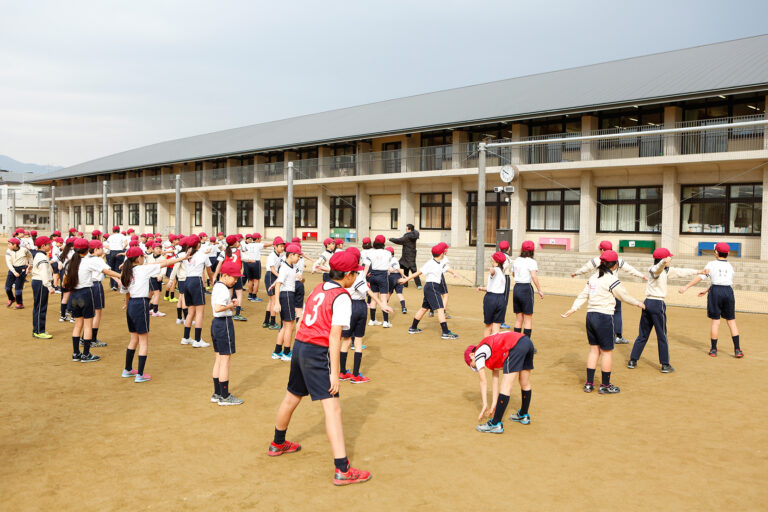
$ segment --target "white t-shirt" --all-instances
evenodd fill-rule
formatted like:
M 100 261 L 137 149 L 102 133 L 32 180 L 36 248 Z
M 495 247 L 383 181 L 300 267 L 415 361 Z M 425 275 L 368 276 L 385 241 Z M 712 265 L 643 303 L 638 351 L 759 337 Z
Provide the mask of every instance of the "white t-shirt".
M 186 266 L 186 277 L 202 277 L 205 266 L 210 268 L 211 264 L 208 254 L 201 249 L 194 253 L 190 259 L 185 260 Z
M 384 249 L 373 249 L 368 252 L 367 256 L 370 260 L 370 269 L 374 271 L 386 271 L 388 270 L 391 258 L 391 254 Z
M 110 251 L 119 252 L 126 248 L 126 237 L 119 233 L 113 233 L 108 237 L 106 241 Z
M 361 255 L 360 257 L 361 261 L 361 265 L 365 266 L 367 265 L 371 265 L 371 260 L 370 255 L 374 249 L 364 249 L 360 251 Z
M 280 255 L 279 255 L 273 250 L 269 255 L 267 259 L 267 267 L 266 271 L 269 272 L 271 271 L 272 267 L 274 267 L 274 271 L 279 274 L 280 267 L 283 262 Z
M 104 272 L 93 273 L 92 278 L 93 282 L 101 282 L 105 277 L 103 273 Z M 104 264 L 104 268 L 110 269 L 109 265 L 101 258 L 92 255 L 88 257 L 89 259 L 94 258 L 101 260 Z
M 400 268 L 399 260 L 392 255 L 391 257 L 389 269 L 390 269 L 390 273 L 399 273 Z
M 448 256 L 444 256 L 442 260 L 440 262 L 443 274 L 451 268 Z
M 722 260 L 712 260 L 704 267 L 707 272 L 707 277 L 711 280 L 712 285 L 731 286 L 733 285 L 734 270 L 732 266 L 729 262 Z
M 423 265 L 420 270 L 423 275 L 424 275 L 426 282 L 437 283 L 441 283 L 443 274 L 443 270 L 442 263 L 432 258 Z
M 158 264 L 146 264 L 142 265 L 137 265 L 133 267 L 133 276 L 127 290 L 131 298 L 146 298 L 149 294 L 149 280 L 154 277 L 157 277 L 161 272 L 161 266 Z
M 297 277 L 303 274 L 305 270 L 305 261 L 303 257 L 299 259 L 299 260 L 294 266 L 295 274 L 296 272 Z
M 503 271 L 501 267 L 493 267 L 492 272 L 489 276 L 486 289 L 487 293 L 502 294 L 504 293 L 506 285 L 506 280 Z
M 346 294 L 340 294 L 334 301 L 332 307 L 332 326 L 340 326 L 344 329 L 348 329 L 350 325 L 352 301 L 350 296 Z M 323 290 L 329 290 L 340 285 L 332 281 L 323 283 Z
M 491 357 L 492 351 L 491 346 L 487 345 L 482 345 L 476 349 L 475 354 L 475 361 L 476 369 L 473 371 L 478 371 L 484 368 L 487 358 Z
M 282 265 L 281 264 L 276 282 L 281 283 L 280 291 L 295 292 L 296 272 L 294 266 L 286 263 Z
M 96 277 L 104 271 L 110 268 L 103 259 L 96 257 L 86 257 L 81 260 L 78 270 L 78 283 L 75 288 L 79 289 L 91 287 Z
M 534 271 L 538 271 L 538 267 L 536 261 L 532 258 L 527 258 L 519 257 L 514 260 L 513 265 L 514 279 L 515 283 L 530 284 L 532 279 L 531 272 Z
M 367 292 L 369 288 L 363 271 L 359 271 L 355 280 L 351 287 L 347 289 L 349 292 L 353 300 L 365 300 L 367 296 Z
M 55 245 L 53 245 L 51 251 L 51 262 L 59 262 L 59 257 L 61 253 L 61 248 Z
M 231 303 L 232 290 L 226 286 L 223 282 L 217 281 L 214 286 L 211 293 L 211 304 L 214 317 L 224 317 L 233 316 L 233 309 L 227 309 L 220 312 L 216 312 L 215 305 L 223 305 L 225 306 Z
M 252 243 L 246 243 L 241 246 L 242 256 L 243 261 L 248 262 L 253 262 L 260 261 L 261 256 L 261 252 L 264 247 L 264 243 L 250 242 Z

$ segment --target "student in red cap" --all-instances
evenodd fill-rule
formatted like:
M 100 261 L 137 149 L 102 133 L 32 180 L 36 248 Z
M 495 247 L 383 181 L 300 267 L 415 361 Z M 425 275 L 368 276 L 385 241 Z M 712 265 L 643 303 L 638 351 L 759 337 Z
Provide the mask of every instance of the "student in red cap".
M 35 243 L 38 249 L 34 257 L 31 272 L 31 284 L 33 292 L 33 309 L 32 313 L 33 331 L 33 337 L 41 339 L 49 339 L 53 336 L 46 331 L 46 319 L 48 304 L 48 295 L 54 291 L 53 286 L 53 276 L 50 262 L 48 254 L 52 244 L 51 240 L 45 236 L 36 237 Z
M 544 294 L 539 283 L 537 275 L 538 267 L 534 257 L 535 244 L 531 241 L 523 241 L 521 248 L 521 255 L 512 262 L 512 276 L 515 282 L 513 290 L 513 311 L 516 316 L 514 327 L 514 332 L 522 332 L 531 338 L 532 332 L 532 318 L 534 306 L 534 297 L 532 283 L 535 285 L 540 298 L 544 299 Z
M 204 321 L 205 297 L 205 290 L 203 279 L 204 274 L 211 275 L 209 255 L 201 250 L 200 240 L 196 235 L 187 236 L 187 245 L 186 260 L 179 264 L 186 267 L 186 280 L 184 292 L 185 304 L 190 311 L 185 320 L 182 344 L 190 344 L 196 348 L 203 348 L 211 345 L 202 340 L 202 328 Z M 193 321 L 194 323 L 194 341 L 190 336 Z
M 163 317 L 167 315 L 159 310 L 160 294 L 162 287 L 163 271 L 155 277 L 153 277 L 149 280 L 150 300 L 150 317 Z M 149 253 L 145 258 L 145 264 L 160 264 L 168 259 L 164 254 L 160 243 L 152 242 L 148 242 L 147 247 Z M 162 265 L 162 268 L 172 268 L 172 265 Z
M 8 247 L 6 251 L 6 263 L 8 271 L 5 288 L 8 299 L 5 307 L 19 309 L 24 309 L 22 293 L 27 274 L 31 268 L 33 260 L 33 256 L 29 250 L 21 246 L 21 241 L 17 238 L 13 237 L 8 240 Z
M 224 251 L 219 253 L 217 266 L 212 278 L 214 283 L 217 280 L 221 265 L 227 260 L 234 263 L 242 268 L 243 263 L 242 260 L 240 239 L 240 235 L 228 235 L 225 240 L 227 244 Z M 243 288 L 244 286 L 241 272 L 241 276 L 238 278 L 233 287 L 238 304 L 235 308 L 235 313 L 232 320 L 243 321 L 247 321 L 247 318 L 241 315 Z
M 492 255 L 488 278 L 487 286 L 483 287 L 478 287 L 477 290 L 486 292 L 483 302 L 483 315 L 485 327 L 484 334 L 486 337 L 499 332 L 504 319 L 503 314 L 505 310 L 505 299 L 504 294 L 505 278 L 502 268 L 506 261 L 506 256 L 501 252 L 497 252 Z M 517 330 L 514 332 L 521 332 Z
M 441 290 L 446 319 L 450 319 L 451 315 L 447 311 L 447 306 L 449 297 L 447 283 L 444 274 L 449 273 L 456 279 L 458 276 L 451 266 L 449 261 L 447 252 L 450 247 L 447 243 L 441 242 L 443 249 L 443 257 L 441 261 L 442 270 L 441 283 Z M 430 312 L 431 317 L 433 312 Z
M 65 244 L 59 256 L 60 266 L 60 280 L 59 280 L 61 292 L 60 315 L 59 322 L 63 322 L 67 321 L 74 324 L 74 319 L 71 315 L 71 309 L 69 305 L 69 299 L 70 293 L 64 289 L 63 282 L 64 277 L 66 274 L 67 268 L 74 254 L 74 244 L 75 238 L 71 237 L 66 239 Z
M 299 444 L 286 441 L 286 432 L 294 411 L 304 396 L 310 395 L 312 401 L 320 401 L 326 417 L 326 429 L 334 459 L 335 472 L 333 483 L 338 486 L 366 482 L 371 478 L 371 473 L 351 467 L 347 457 L 343 433 L 341 404 L 339 398 L 339 358 L 342 330 L 349 327 L 351 314 L 351 297 L 346 288 L 350 287 L 356 279 L 358 271 L 364 268 L 358 264 L 358 255 L 347 251 L 342 251 L 330 257 L 330 281 L 320 283 L 307 298 L 307 314 L 303 316 L 296 338 L 286 394 L 278 410 L 273 441 L 269 446 L 268 455 L 273 456 L 296 452 L 302 448 Z
M 265 319 L 262 325 L 263 328 L 267 328 L 271 330 L 280 330 L 280 326 L 276 322 L 276 316 L 275 307 L 280 297 L 276 295 L 273 285 L 279 274 L 280 268 L 284 261 L 283 258 L 286 245 L 282 237 L 278 236 L 273 241 L 273 249 L 267 257 L 265 277 L 265 283 L 269 300 L 265 314 Z
M 656 332 L 659 360 L 661 367 L 661 373 L 670 373 L 675 371 L 670 362 L 666 323 L 666 308 L 665 299 L 667 292 L 667 280 L 695 275 L 697 271 L 693 269 L 678 268 L 669 266 L 673 256 L 667 248 L 659 248 L 654 250 L 653 255 L 654 263 L 648 268 L 649 278 L 646 287 L 645 309 L 642 311 L 638 331 L 638 336 L 635 340 L 627 366 L 630 369 L 635 369 L 653 328 Z
M 272 242 L 263 241 L 261 233 L 255 233 L 247 235 L 245 244 L 241 244 L 241 249 L 244 267 L 244 276 L 247 281 L 248 301 L 253 302 L 263 302 L 258 296 L 260 282 L 262 275 L 261 256 L 264 249 L 272 246 Z
M 734 269 L 727 259 L 731 247 L 725 242 L 716 243 L 715 250 L 716 259 L 708 263 L 693 280 L 679 290 L 681 294 L 705 278 L 710 278 L 711 285 L 707 291 L 700 293 L 700 295 L 707 294 L 707 314 L 711 321 L 710 339 L 711 343 L 709 355 L 713 357 L 717 357 L 717 343 L 721 318 L 725 319 L 731 333 L 734 349 L 734 356 L 741 359 L 744 355 L 740 347 L 739 331 L 735 319 L 735 299 L 732 288 L 734 275 Z
M 61 263 L 60 258 L 62 250 L 64 246 L 64 240 L 60 237 L 56 237 L 51 241 L 53 241 L 50 252 L 49 257 L 51 264 L 53 279 L 54 293 L 59 294 L 61 293 L 60 286 L 60 275 Z
M 344 241 L 342 238 L 337 238 L 334 240 L 336 247 L 336 252 L 345 250 L 343 246 L 345 242 Z
M 107 254 L 107 262 L 111 269 L 116 272 L 119 270 L 124 260 L 125 255 L 124 254 L 128 247 L 128 238 L 120 232 L 120 227 L 116 225 L 112 229 L 112 234 L 106 239 L 106 244 L 109 251 Z M 112 278 L 110 281 L 110 287 L 112 291 L 118 291 L 118 282 Z
M 330 237 L 325 239 L 323 243 L 325 248 L 318 258 L 316 259 L 312 269 L 312 274 L 320 270 L 323 274 L 323 282 L 327 282 L 329 279 L 329 268 L 328 263 L 331 257 L 335 252 L 337 247 L 335 241 Z
M 274 284 L 274 295 L 279 298 L 273 308 L 273 312 L 280 315 L 281 327 L 278 333 L 275 348 L 272 354 L 272 359 L 279 359 L 283 361 L 290 361 L 292 356 L 291 350 L 297 306 L 295 298 L 297 274 L 295 268 L 301 258 L 301 247 L 295 243 L 286 244 L 285 253 L 285 261 L 280 265 L 277 277 Z
M 104 277 L 103 272 L 94 272 L 92 275 L 92 290 L 94 314 L 92 322 L 92 338 L 91 347 L 104 347 L 108 345 L 97 337 L 103 310 L 105 306 L 105 296 L 102 284 Z M 89 246 L 89 254 L 87 258 L 89 260 L 93 258 L 100 260 L 92 264 L 96 267 L 100 267 L 109 268 L 103 258 L 103 247 L 101 241 L 97 239 L 93 239 L 88 242 Z M 81 340 L 82 345 L 85 340 Z
M 601 263 L 597 268 L 597 272 L 590 277 L 583 290 L 576 299 L 570 309 L 560 316 L 567 318 L 588 301 L 588 310 L 586 320 L 586 328 L 590 351 L 587 361 L 587 377 L 584 387 L 584 392 L 592 392 L 594 388 L 594 376 L 598 360 L 601 356 L 602 383 L 598 389 L 598 394 L 615 394 L 620 392 L 620 388 L 612 384 L 610 380 L 612 368 L 612 354 L 615 340 L 614 336 L 613 317 L 616 299 L 627 302 L 645 310 L 645 305 L 632 297 L 621 284 L 617 276 L 619 265 L 618 255 L 613 250 L 605 250 L 600 256 Z
M 615 344 L 628 344 L 629 342 L 623 335 L 622 309 L 621 302 L 618 298 L 615 302 L 614 326 L 615 332 Z M 596 256 L 580 268 L 570 275 L 572 278 L 586 273 L 594 273 L 601 264 L 600 256 Z M 618 258 L 618 269 L 626 272 L 647 282 L 649 277 L 641 273 L 621 258 Z M 599 249 L 601 253 L 608 250 L 612 250 L 612 243 L 606 240 L 599 243 Z
M 382 322 L 378 322 L 375 316 L 377 303 L 387 303 L 389 298 L 389 287 L 388 272 L 390 267 L 391 255 L 385 248 L 386 238 L 382 235 L 377 235 L 374 240 L 372 249 L 368 250 L 366 254 L 367 259 L 366 263 L 369 267 L 368 281 L 371 293 L 377 300 L 369 305 L 370 320 L 368 326 L 382 325 Z M 388 313 L 383 312 L 383 328 L 390 328 L 392 325 L 389 321 Z
M 479 376 L 483 407 L 478 417 L 478 421 L 487 415 L 491 417 L 489 421 L 475 427 L 478 432 L 501 434 L 504 430 L 502 420 L 509 402 L 513 383 L 518 380 L 521 390 L 521 407 L 509 419 L 527 426 L 531 421 L 529 410 L 532 393 L 530 375 L 534 367 L 533 363 L 535 350 L 530 338 L 518 332 L 504 332 L 487 336 L 476 346 L 468 346 L 464 354 L 465 363 Z M 492 371 L 492 406 L 488 409 L 487 398 L 487 382 L 484 367 Z M 502 376 L 499 385 L 499 374 L 501 370 Z
M 399 283 L 403 284 L 424 274 L 426 281 L 423 289 L 424 293 L 424 297 L 422 305 L 415 315 L 412 325 L 409 329 L 409 334 L 418 334 L 423 331 L 418 328 L 418 324 L 425 314 L 430 310 L 436 312 L 439 320 L 442 331 L 441 338 L 449 340 L 457 339 L 458 335 L 452 332 L 448 329 L 442 297 L 441 281 L 443 276 L 443 269 L 441 263 L 445 250 L 444 244 L 438 244 L 433 246 L 431 251 L 433 257 L 425 263 L 419 271 L 407 277 L 399 279 Z
M 511 281 L 510 274 L 512 271 L 512 262 L 514 261 L 509 254 L 510 246 L 509 241 L 503 240 L 498 243 L 498 252 L 504 254 L 506 260 L 503 266 L 505 277 L 505 287 L 504 296 L 505 300 L 504 313 L 504 321 L 501 323 L 500 328 L 505 329 L 509 329 L 512 327 L 506 321 L 506 315 L 508 307 L 509 298 L 509 294 L 511 290 Z
M 403 285 L 399 283 L 399 279 L 406 277 L 405 273 L 401 267 L 398 259 L 394 255 L 395 251 L 393 247 L 389 246 L 385 248 L 390 254 L 390 264 L 388 272 L 389 296 L 390 297 L 394 294 L 396 294 L 400 303 L 402 314 L 407 314 L 406 302 L 403 293 Z
M 212 374 L 214 386 L 214 391 L 210 401 L 221 406 L 241 405 L 243 400 L 229 393 L 229 373 L 231 356 L 235 353 L 235 330 L 232 318 L 234 309 L 238 306 L 238 298 L 232 299 L 232 288 L 237 280 L 242 276 L 240 267 L 237 263 L 227 260 L 220 266 L 219 280 L 215 282 L 211 296 L 213 318 L 211 326 L 211 337 L 215 354 L 215 361 Z
M 173 291 L 178 285 L 179 296 L 177 301 L 171 296 L 170 302 L 176 302 L 176 311 L 177 315 L 176 324 L 180 325 L 184 324 L 188 314 L 188 308 L 185 301 L 184 292 L 186 288 L 186 265 L 181 262 L 173 265 L 168 284 L 166 286 L 166 290 L 171 290 L 173 296 Z M 187 242 L 187 238 L 180 235 L 176 238 L 174 242 L 177 248 L 176 257 L 184 258 L 188 249 Z M 192 344 L 193 340 L 182 337 L 181 344 L 185 345 Z

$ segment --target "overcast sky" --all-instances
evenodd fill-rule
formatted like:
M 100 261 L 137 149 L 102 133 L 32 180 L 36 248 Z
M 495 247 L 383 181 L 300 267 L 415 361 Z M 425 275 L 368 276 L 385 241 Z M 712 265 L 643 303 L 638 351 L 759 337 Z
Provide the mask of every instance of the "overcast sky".
M 28 163 L 68 165 L 165 140 L 369 102 L 767 33 L 768 1 L 736 1 L 527 1 L 321 1 L 269 2 L 249 1 L 135 0 L 131 2 L 0 0 L 0 153 Z

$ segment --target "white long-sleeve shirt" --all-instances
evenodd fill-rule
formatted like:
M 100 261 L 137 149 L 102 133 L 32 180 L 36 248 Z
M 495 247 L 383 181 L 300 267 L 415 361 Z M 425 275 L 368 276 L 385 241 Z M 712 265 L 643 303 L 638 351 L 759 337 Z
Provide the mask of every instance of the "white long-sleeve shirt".
M 630 295 L 613 272 L 607 270 L 601 278 L 597 272 L 590 277 L 587 283 L 582 291 L 573 303 L 570 310 L 577 311 L 584 303 L 588 301 L 588 312 L 596 312 L 611 315 L 613 315 L 615 310 L 615 301 L 617 298 L 622 301 L 634 305 L 638 305 L 641 303 Z
M 46 254 L 41 251 L 38 251 L 35 256 L 33 261 L 31 275 L 31 280 L 38 280 L 42 281 L 43 285 L 50 288 L 52 285 L 52 270 L 49 259 Z
M 577 276 L 590 272 L 591 273 L 595 272 L 600 265 L 601 261 L 599 256 L 596 256 L 576 271 L 573 273 Z M 632 266 L 624 261 L 621 257 L 618 260 L 618 269 L 624 271 L 634 276 L 642 279 L 644 275 Z
M 12 269 L 14 267 L 20 267 L 25 266 L 32 261 L 32 256 L 30 251 L 25 247 L 20 247 L 19 250 L 13 251 L 15 250 L 7 249 L 6 254 L 6 263 L 9 269 Z
M 649 269 L 649 279 L 646 285 L 646 297 L 650 299 L 664 300 L 667 294 L 667 280 L 671 278 L 673 279 L 692 276 L 697 274 L 697 270 L 693 269 L 669 267 L 665 267 L 666 261 L 662 259 L 658 264 L 652 265 Z

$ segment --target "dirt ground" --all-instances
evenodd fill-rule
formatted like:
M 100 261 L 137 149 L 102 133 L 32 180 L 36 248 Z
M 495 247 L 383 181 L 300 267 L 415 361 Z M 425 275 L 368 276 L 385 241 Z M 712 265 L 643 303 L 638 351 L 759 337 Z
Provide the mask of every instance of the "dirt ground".
M 110 346 L 94 350 L 103 360 L 92 364 L 71 363 L 71 324 L 57 322 L 59 295 L 51 296 L 48 328 L 53 340 L 31 338 L 31 288 L 26 285 L 27 310 L 0 310 L 4 330 L 0 379 L 0 502 L 3 510 L 331 510 L 347 506 L 359 510 L 570 510 L 599 509 L 644 510 L 765 510 L 768 493 L 768 408 L 768 349 L 760 332 L 767 324 L 766 315 L 737 315 L 745 359 L 732 358 L 730 337 L 721 334 L 721 356 L 708 358 L 708 321 L 702 309 L 672 308 L 668 309 L 673 374 L 659 374 L 654 335 L 637 369 L 624 367 L 631 345 L 617 346 L 613 382 L 623 389 L 618 396 L 585 395 L 582 390 L 587 349 L 583 310 L 566 320 L 559 317 L 573 299 L 557 295 L 536 302 L 533 339 L 538 349 L 533 376 L 532 423 L 526 427 L 506 420 L 504 435 L 479 434 L 474 428 L 480 407 L 477 378 L 463 363 L 463 348 L 481 338 L 482 294 L 466 287 L 451 287 L 449 308 L 451 329 L 462 337 L 457 341 L 441 341 L 437 320 L 424 319 L 419 337 L 406 334 L 412 316 L 396 313 L 393 329 L 369 328 L 362 370 L 373 380 L 360 386 L 343 383 L 342 398 L 348 454 L 354 465 L 373 472 L 372 482 L 343 489 L 332 486 L 333 464 L 320 406 L 307 400 L 298 407 L 287 437 L 303 445 L 300 453 L 268 458 L 276 410 L 286 387 L 289 364 L 271 359 L 276 333 L 262 329 L 264 303 L 246 303 L 247 323 L 237 323 L 237 353 L 233 359 L 230 389 L 246 403 L 239 407 L 219 407 L 210 403 L 213 351 L 180 345 L 181 326 L 175 326 L 173 304 L 160 302 L 168 317 L 153 320 L 147 369 L 153 381 L 140 384 L 120 377 L 128 335 L 118 295 L 107 291 L 107 308 L 99 336 Z M 626 337 L 635 337 L 640 310 L 625 307 Z M 406 294 L 411 313 L 421 304 L 420 293 L 411 285 Z M 519 405 L 520 393 L 514 390 L 507 416 Z M 203 339 L 209 339 L 210 310 L 208 305 Z

